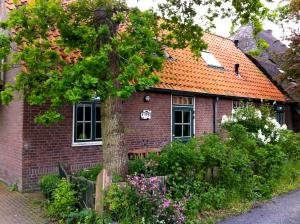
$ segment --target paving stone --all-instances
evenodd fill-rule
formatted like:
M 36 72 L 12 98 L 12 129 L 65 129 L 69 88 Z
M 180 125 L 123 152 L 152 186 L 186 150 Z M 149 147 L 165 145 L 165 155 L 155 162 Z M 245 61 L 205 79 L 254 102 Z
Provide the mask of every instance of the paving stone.
M 43 217 L 43 213 L 41 209 L 36 205 L 34 205 L 32 199 L 24 195 L 18 192 L 10 192 L 4 184 L 0 183 L 0 224 L 43 224 L 47 223 L 45 218 Z

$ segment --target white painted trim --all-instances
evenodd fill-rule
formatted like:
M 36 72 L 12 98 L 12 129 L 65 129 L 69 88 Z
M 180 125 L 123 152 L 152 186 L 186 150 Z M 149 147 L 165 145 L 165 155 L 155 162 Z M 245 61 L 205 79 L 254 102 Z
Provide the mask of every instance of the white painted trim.
M 103 144 L 102 141 L 95 141 L 91 142 L 74 142 L 72 143 L 72 147 L 88 146 L 101 146 Z
M 73 110 L 72 127 L 72 142 L 71 146 L 73 147 L 88 146 L 100 146 L 104 143 L 101 141 L 93 141 L 87 142 L 89 141 L 85 142 L 74 142 L 74 136 L 75 132 L 74 134 L 75 124 L 75 104 L 73 104 Z
M 75 124 L 75 104 L 73 104 L 73 110 L 72 125 L 72 146 L 73 146 L 75 142 L 74 143 L 74 138 L 75 132 L 74 134 Z

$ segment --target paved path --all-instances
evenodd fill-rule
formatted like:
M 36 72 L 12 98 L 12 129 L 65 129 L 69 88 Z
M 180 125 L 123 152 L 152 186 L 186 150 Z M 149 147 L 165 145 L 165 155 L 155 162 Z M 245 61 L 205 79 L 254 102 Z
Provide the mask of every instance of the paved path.
M 33 204 L 33 199 L 26 196 L 18 192 L 12 192 L 8 191 L 7 186 L 6 186 L 0 182 L 0 224 L 44 224 L 48 222 L 42 217 L 42 210 L 38 206 Z
M 269 202 L 261 205 L 242 215 L 234 217 L 228 218 L 218 224 L 300 224 L 300 189 L 298 189 L 289 193 L 273 199 Z

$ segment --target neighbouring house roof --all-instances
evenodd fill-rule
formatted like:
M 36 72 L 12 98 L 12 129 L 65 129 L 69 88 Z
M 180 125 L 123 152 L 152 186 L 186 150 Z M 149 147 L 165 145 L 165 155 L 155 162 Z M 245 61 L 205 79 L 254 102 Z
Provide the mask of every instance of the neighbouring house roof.
M 272 35 L 272 30 L 264 30 L 258 34 L 258 37 L 263 39 L 270 45 L 267 49 L 261 52 L 260 56 L 252 56 L 253 61 L 264 69 L 270 77 L 273 80 L 283 89 L 288 93 L 290 102 L 300 102 L 299 94 L 298 96 L 297 92 L 297 88 L 298 84 L 296 82 L 287 80 L 283 76 L 283 71 L 279 68 L 283 61 L 282 56 L 287 49 L 286 45 Z M 256 50 L 257 48 L 254 36 L 253 35 L 253 28 L 250 24 L 246 26 L 243 26 L 238 29 L 237 32 L 230 37 L 231 40 L 239 40 L 238 46 L 242 51 L 246 53 L 252 50 Z
M 229 39 L 215 35 L 206 33 L 204 36 L 204 40 L 208 45 L 206 52 L 212 53 L 224 68 L 208 66 L 202 58 L 195 58 L 189 49 L 180 49 L 174 50 L 170 48 L 166 49 L 168 55 L 172 57 L 172 60 L 166 60 L 163 71 L 159 73 L 161 81 L 155 88 L 190 92 L 217 95 L 256 99 L 272 100 L 281 101 L 285 101 L 286 97 L 264 74 L 242 51 L 235 47 L 234 43 Z M 6 7 L 10 10 L 14 10 L 15 6 L 11 0 L 5 0 Z M 239 75 L 235 74 L 235 64 L 239 64 Z M 25 4 L 30 0 L 20 0 L 20 4 Z M 65 0 L 66 3 L 74 0 Z

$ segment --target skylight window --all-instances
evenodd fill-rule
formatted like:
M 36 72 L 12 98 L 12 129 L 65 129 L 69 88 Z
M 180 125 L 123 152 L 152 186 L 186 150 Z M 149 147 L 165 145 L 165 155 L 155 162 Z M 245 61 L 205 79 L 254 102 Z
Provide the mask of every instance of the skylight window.
M 201 54 L 201 56 L 203 59 L 207 64 L 207 65 L 219 68 L 224 68 L 212 53 L 204 51 L 202 51 Z

